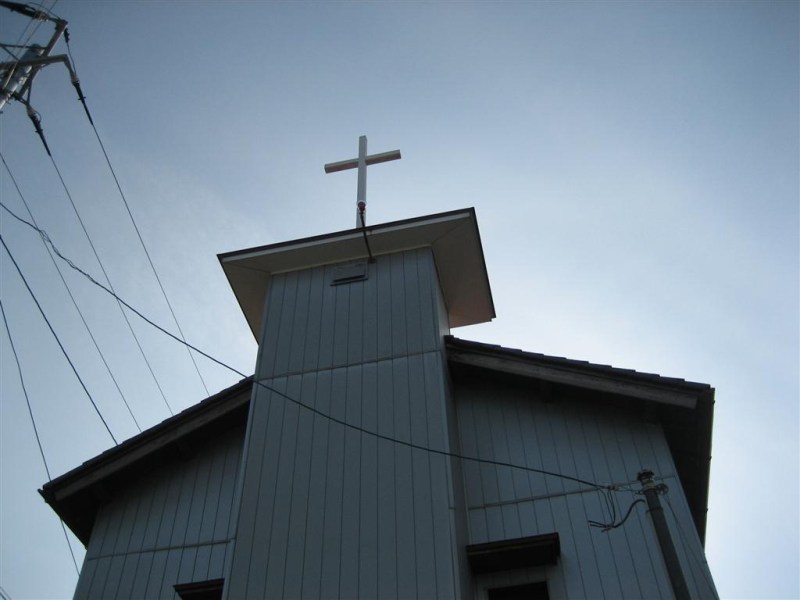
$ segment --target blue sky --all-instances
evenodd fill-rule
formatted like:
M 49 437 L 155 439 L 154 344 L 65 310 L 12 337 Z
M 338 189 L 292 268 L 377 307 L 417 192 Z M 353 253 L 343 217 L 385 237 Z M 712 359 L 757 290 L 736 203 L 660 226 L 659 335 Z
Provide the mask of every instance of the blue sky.
M 708 383 L 717 389 L 706 553 L 723 598 L 799 597 L 798 455 L 800 334 L 799 19 L 797 2 L 349 3 L 84 2 L 61 0 L 53 11 L 70 22 L 72 50 L 90 109 L 187 339 L 245 373 L 253 370 L 256 347 L 216 259 L 217 253 L 352 227 L 355 173 L 324 174 L 322 164 L 355 156 L 358 135 L 367 134 L 372 153 L 400 148 L 404 159 L 370 168 L 368 220 L 376 223 L 470 206 L 476 207 L 497 314 L 494 323 L 452 331 L 459 337 Z M 32 98 L 66 183 L 118 293 L 155 321 L 174 327 L 87 120 L 63 69 L 53 65 L 37 76 Z M 5 331 L 0 336 L 1 586 L 14 598 L 70 597 L 77 579 L 57 520 L 35 491 L 46 481 Z M 0 260 L 1 294 L 52 473 L 61 474 L 109 447 L 111 441 L 35 309 L 6 254 Z M 138 433 L 36 236 L 3 214 L 0 230 L 118 439 Z M 100 278 L 99 269 L 56 175 L 20 105 L 11 103 L 0 116 L 0 148 L 37 220 L 66 255 Z M 170 416 L 114 303 L 70 272 L 68 281 L 139 423 L 150 426 Z M 183 348 L 132 320 L 165 395 L 176 412 L 206 395 Z M 5 11 L 0 18 L 0 41 L 15 43 L 29 22 Z M 212 393 L 239 378 L 202 359 L 199 365 Z M 4 168 L 0 169 L 0 196 L 15 212 L 25 212 Z M 42 25 L 33 40 L 47 39 L 51 27 Z

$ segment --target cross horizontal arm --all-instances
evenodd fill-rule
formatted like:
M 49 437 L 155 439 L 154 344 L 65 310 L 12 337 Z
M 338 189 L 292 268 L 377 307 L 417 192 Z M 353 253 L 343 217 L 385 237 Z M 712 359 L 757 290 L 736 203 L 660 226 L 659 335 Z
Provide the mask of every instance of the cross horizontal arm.
M 389 161 L 396 160 L 401 158 L 401 154 L 399 150 L 390 151 L 367 156 L 365 161 L 367 165 L 371 165 Z M 358 166 L 358 158 L 345 160 L 326 164 L 324 167 L 325 173 L 331 173 L 359 167 Z

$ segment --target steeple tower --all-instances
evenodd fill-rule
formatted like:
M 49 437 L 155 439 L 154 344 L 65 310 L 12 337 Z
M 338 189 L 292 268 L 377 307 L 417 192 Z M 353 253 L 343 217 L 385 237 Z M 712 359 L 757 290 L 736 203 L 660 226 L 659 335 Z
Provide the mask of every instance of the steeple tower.
M 443 338 L 454 327 L 488 321 L 495 316 L 474 210 L 466 209 L 224 254 L 219 258 L 259 345 L 256 378 L 246 437 L 238 516 L 227 597 L 464 597 L 466 562 L 457 558 L 467 544 L 464 501 L 452 479 L 461 466 L 450 458 L 423 450 L 456 451 Z M 300 401 L 302 407 L 273 392 L 272 388 Z M 366 239 L 376 261 L 367 262 Z

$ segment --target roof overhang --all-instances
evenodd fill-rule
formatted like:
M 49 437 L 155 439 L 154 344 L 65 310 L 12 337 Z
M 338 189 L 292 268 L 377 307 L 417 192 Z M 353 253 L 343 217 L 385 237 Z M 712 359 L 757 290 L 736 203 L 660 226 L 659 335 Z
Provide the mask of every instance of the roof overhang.
M 174 457 L 191 455 L 196 447 L 203 445 L 210 436 L 233 427 L 240 427 L 244 433 L 253 380 L 249 377 L 127 440 L 44 485 L 39 493 L 84 545 L 88 543 L 98 510 L 118 489 L 129 485 L 134 478 Z
M 566 386 L 575 391 L 568 396 L 594 402 L 603 402 L 604 406 L 639 412 L 661 424 L 701 541 L 705 538 L 710 468 L 713 419 L 714 389 L 709 385 L 587 362 L 521 351 L 447 336 L 446 345 L 448 362 L 455 379 L 480 372 L 498 374 L 502 377 L 522 377 L 536 380 L 550 386 Z
M 433 252 L 441 289 L 448 312 L 450 328 L 490 321 L 496 316 L 474 208 L 469 208 L 411 219 L 386 223 L 366 227 L 366 234 L 373 256 L 380 256 L 429 246 Z M 254 336 L 258 341 L 271 277 L 276 274 L 368 258 L 368 253 L 364 238 L 364 230 L 357 228 L 329 234 L 220 254 L 218 258 Z

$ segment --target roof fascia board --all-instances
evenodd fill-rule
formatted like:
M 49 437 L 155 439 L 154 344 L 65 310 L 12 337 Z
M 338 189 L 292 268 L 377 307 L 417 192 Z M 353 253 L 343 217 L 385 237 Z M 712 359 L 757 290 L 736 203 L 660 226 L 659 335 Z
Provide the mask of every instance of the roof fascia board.
M 612 393 L 686 408 L 694 409 L 697 403 L 697 393 L 683 392 L 627 380 L 622 377 L 604 374 L 588 373 L 585 369 L 536 364 L 533 360 L 494 356 L 469 350 L 447 348 L 448 361 L 518 375 L 589 389 Z
M 132 465 L 152 454 L 197 431 L 241 407 L 250 401 L 250 393 L 243 390 L 236 390 L 231 396 L 218 402 L 186 420 L 186 415 L 171 427 L 166 427 L 141 439 L 133 438 L 131 448 L 120 447 L 116 452 L 112 449 L 112 456 L 98 456 L 96 464 L 85 464 L 67 473 L 43 486 L 42 493 L 49 503 L 61 501 L 85 490 Z

